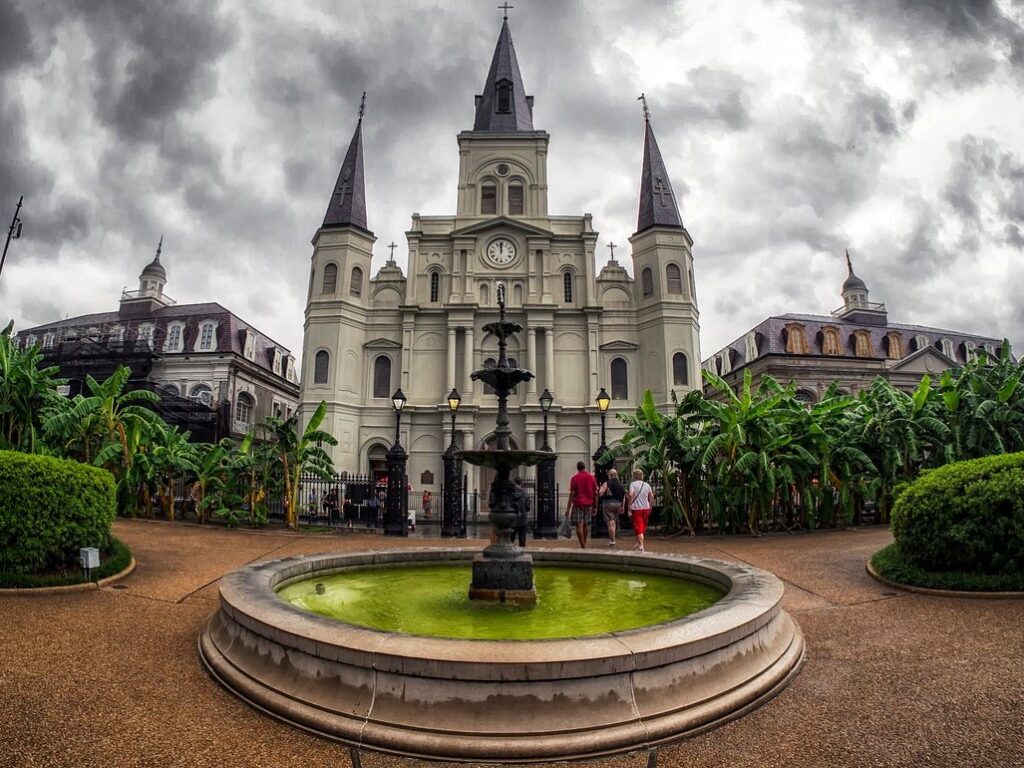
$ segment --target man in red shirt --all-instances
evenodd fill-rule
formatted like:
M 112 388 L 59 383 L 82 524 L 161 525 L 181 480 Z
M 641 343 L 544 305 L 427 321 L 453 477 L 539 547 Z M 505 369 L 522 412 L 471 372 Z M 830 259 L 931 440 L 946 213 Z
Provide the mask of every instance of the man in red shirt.
M 577 537 L 581 547 L 585 549 L 589 531 L 590 523 L 596 509 L 597 497 L 597 485 L 595 477 L 586 470 L 586 464 L 580 460 L 577 464 L 577 473 L 570 478 L 569 491 L 569 498 L 565 514 L 575 526 Z

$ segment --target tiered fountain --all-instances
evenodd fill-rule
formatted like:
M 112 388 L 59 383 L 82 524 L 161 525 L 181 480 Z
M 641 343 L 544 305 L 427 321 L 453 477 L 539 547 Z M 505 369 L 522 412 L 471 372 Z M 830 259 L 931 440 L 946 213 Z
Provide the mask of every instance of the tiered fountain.
M 498 339 L 499 356 L 496 365 L 477 370 L 470 377 L 483 382 L 495 390 L 498 400 L 495 436 L 496 450 L 464 450 L 461 457 L 470 464 L 496 469 L 496 476 L 491 485 L 490 496 L 493 502 L 488 515 L 498 539 L 473 558 L 469 599 L 521 603 L 535 602 L 536 596 L 533 575 L 532 558 L 517 546 L 510 535 L 516 516 L 512 501 L 514 488 L 510 471 L 517 467 L 534 465 L 553 455 L 549 452 L 510 449 L 510 431 L 507 402 L 509 394 L 517 385 L 535 378 L 532 371 L 510 367 L 507 355 L 507 338 L 523 330 L 521 325 L 506 321 L 505 308 L 505 286 L 499 282 L 497 290 L 499 320 L 484 326 L 482 330 Z
M 532 559 L 509 540 L 513 519 L 511 469 L 540 462 L 550 452 L 510 450 L 507 398 L 512 388 L 532 378 L 532 372 L 508 366 L 505 341 L 522 327 L 505 319 L 504 291 L 499 292 L 499 320 L 484 327 L 500 342 L 498 363 L 472 374 L 498 393 L 497 451 L 463 451 L 464 460 L 496 469 L 490 515 L 498 540 L 484 549 L 425 548 L 298 556 L 246 566 L 221 579 L 219 608 L 199 636 L 200 658 L 214 677 L 234 693 L 266 713 L 310 731 L 360 747 L 422 758 L 507 764 L 595 757 L 653 747 L 708 730 L 761 704 L 783 688 L 796 673 L 805 653 L 802 632 L 781 606 L 784 586 L 775 576 L 750 566 L 693 557 L 584 550 L 536 549 Z

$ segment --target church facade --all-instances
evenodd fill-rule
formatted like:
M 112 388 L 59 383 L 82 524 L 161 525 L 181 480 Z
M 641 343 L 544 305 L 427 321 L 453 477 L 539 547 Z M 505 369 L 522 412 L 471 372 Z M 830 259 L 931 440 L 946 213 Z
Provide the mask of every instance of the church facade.
M 497 319 L 497 287 L 503 284 L 510 318 L 525 328 L 510 344 L 509 356 L 537 377 L 514 392 L 509 401 L 514 443 L 522 449 L 541 448 L 543 416 L 538 398 L 545 388 L 555 396 L 548 423 L 548 444 L 558 455 L 557 475 L 565 482 L 579 460 L 590 462 L 602 439 L 596 397 L 603 387 L 613 397 L 607 416 L 607 445 L 614 445 L 625 431 L 615 414 L 634 411 L 644 390 L 651 389 L 659 406 L 669 407 L 673 389 L 678 396 L 700 384 L 698 318 L 691 246 L 646 110 L 637 230 L 630 240 L 633 277 L 613 258 L 598 274 L 594 255 L 598 237 L 590 215 L 552 215 L 548 209 L 548 133 L 533 126 L 533 97 L 526 94 L 507 20 L 502 26 L 482 94 L 476 97 L 474 126 L 457 136 L 459 168 L 456 211 L 446 216 L 413 216 L 407 239 L 407 274 L 391 259 L 370 279 L 374 242 L 365 203 L 363 150 L 361 116 L 320 228 L 314 237 L 305 322 L 300 407 L 306 419 L 323 399 L 328 407 L 325 426 L 339 441 L 332 455 L 338 471 L 381 472 L 396 429 L 391 394 L 400 387 L 409 400 L 402 414 L 400 441 L 409 454 L 409 480 L 415 491 L 439 491 L 443 452 L 453 439 L 447 395 L 454 388 L 462 395 L 454 436 L 461 448 L 490 448 L 498 401 L 469 375 L 497 357 L 497 342 L 481 329 Z M 486 488 L 489 478 L 470 467 L 470 489 Z

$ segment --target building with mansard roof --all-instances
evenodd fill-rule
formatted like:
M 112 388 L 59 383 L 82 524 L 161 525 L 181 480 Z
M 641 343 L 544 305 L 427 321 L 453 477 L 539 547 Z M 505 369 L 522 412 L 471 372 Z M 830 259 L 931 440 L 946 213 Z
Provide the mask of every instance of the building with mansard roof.
M 648 113 L 644 113 L 637 228 L 630 240 L 633 276 L 614 258 L 598 273 L 594 253 L 598 235 L 590 214 L 561 215 L 549 212 L 547 166 L 550 135 L 534 125 L 533 96 L 527 95 L 507 20 L 502 25 L 482 93 L 475 98 L 472 128 L 457 135 L 459 169 L 455 211 L 451 215 L 423 216 L 414 213 L 407 234 L 408 266 L 405 272 L 391 258 L 371 279 L 370 268 L 375 238 L 364 194 L 364 173 L 373 174 L 373 159 L 364 157 L 360 116 L 320 228 L 314 235 L 304 333 L 301 409 L 308 416 L 322 399 L 328 406 L 326 426 L 339 441 L 332 454 L 339 471 L 383 471 L 385 453 L 394 440 L 395 416 L 389 396 L 400 387 L 407 397 L 400 440 L 410 455 L 409 478 L 416 490 L 439 490 L 443 452 L 452 439 L 446 395 L 456 387 L 463 397 L 455 428 L 460 446 L 487 449 L 492 443 L 497 401 L 469 376 L 497 356 L 497 341 L 483 333 L 484 325 L 497 319 L 497 286 L 505 285 L 510 320 L 524 325 L 508 351 L 517 364 L 536 373 L 536 379 L 519 386 L 509 402 L 515 446 L 528 449 L 541 447 L 542 413 L 537 397 L 546 387 L 555 397 L 549 424 L 549 444 L 558 454 L 558 476 L 567 479 L 580 459 L 588 462 L 600 444 L 600 417 L 594 400 L 602 387 L 613 397 L 607 421 L 609 446 L 624 433 L 615 415 L 633 411 L 641 393 L 650 388 L 660 406 L 670 407 L 672 391 L 682 394 L 699 382 L 698 314 L 690 236 L 684 226 Z M 486 488 L 490 480 L 485 470 L 471 468 L 470 488 Z
M 68 378 L 71 396 L 83 391 L 86 374 L 100 380 L 112 374 L 121 363 L 132 370 L 129 387 L 153 389 L 163 399 L 156 408 L 169 423 L 192 431 L 194 440 L 211 441 L 224 437 L 242 437 L 269 415 L 290 416 L 297 408 L 299 389 L 295 360 L 290 351 L 217 303 L 178 304 L 164 293 L 168 275 L 161 260 L 162 238 L 154 259 L 141 271 L 138 291 L 123 291 L 118 310 L 64 319 L 20 331 L 17 336 L 22 345 L 40 344 L 46 364 L 59 366 L 62 377 Z
M 742 382 L 745 371 L 749 370 L 755 384 L 768 375 L 784 384 L 795 382 L 798 397 L 807 402 L 817 402 L 834 380 L 845 394 L 854 394 L 868 387 L 880 375 L 902 390 L 912 391 L 926 374 L 933 378 L 947 370 L 961 366 L 981 353 L 994 357 L 1003 342 L 997 338 L 921 326 L 889 322 L 885 304 L 870 301 L 866 283 L 854 273 L 851 258 L 846 253 L 848 275 L 841 288 L 843 304 L 829 315 L 789 314 L 769 317 L 702 362 L 702 368 L 719 374 L 735 388 Z M 704 391 L 711 396 L 720 396 L 709 384 Z

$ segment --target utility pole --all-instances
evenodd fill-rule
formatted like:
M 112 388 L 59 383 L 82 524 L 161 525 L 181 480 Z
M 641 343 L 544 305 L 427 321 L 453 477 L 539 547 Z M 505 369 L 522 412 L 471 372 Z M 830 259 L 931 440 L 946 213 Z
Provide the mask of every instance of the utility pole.
M 19 216 L 23 201 L 23 196 L 20 196 L 16 208 L 7 236 L 2 256 L 0 259 L 0 274 L 1 274 L 11 240 L 20 238 L 22 230 L 22 222 Z

